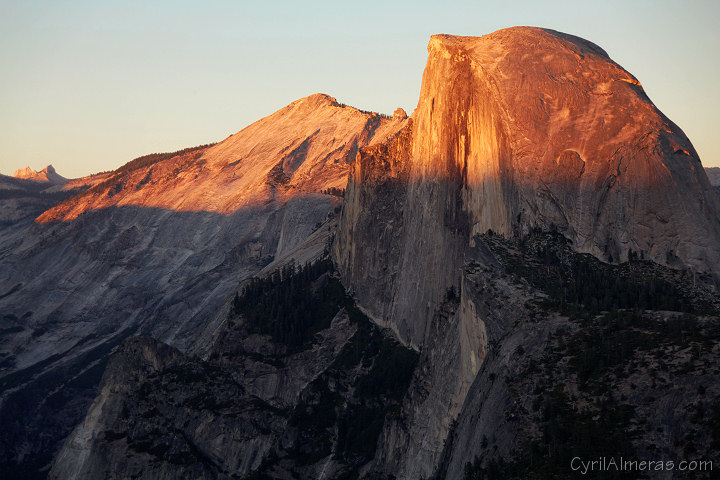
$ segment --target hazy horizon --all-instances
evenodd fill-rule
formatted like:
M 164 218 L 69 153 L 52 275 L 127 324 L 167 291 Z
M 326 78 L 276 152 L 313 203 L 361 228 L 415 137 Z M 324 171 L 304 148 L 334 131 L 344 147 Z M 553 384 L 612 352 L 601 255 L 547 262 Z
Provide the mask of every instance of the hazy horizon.
M 321 91 L 357 108 L 388 113 L 401 106 L 410 114 L 416 107 L 429 37 L 436 33 L 481 36 L 509 26 L 528 25 L 550 28 L 586 38 L 604 48 L 613 59 L 637 77 L 656 106 L 687 133 L 705 166 L 720 166 L 720 142 L 716 134 L 720 95 L 714 81 L 720 72 L 720 34 L 715 26 L 720 18 L 720 4 L 715 2 L 641 1 L 629 5 L 619 2 L 513 2 L 498 4 L 491 2 L 371 2 L 346 6 L 331 2 L 269 2 L 251 6 L 222 1 L 194 5 L 190 2 L 74 2 L 0 3 L 0 61 L 5 68 L 0 83 L 0 173 L 10 175 L 26 165 L 37 171 L 52 163 L 61 176 L 77 177 L 115 168 L 138 156 L 219 141 L 299 98 Z

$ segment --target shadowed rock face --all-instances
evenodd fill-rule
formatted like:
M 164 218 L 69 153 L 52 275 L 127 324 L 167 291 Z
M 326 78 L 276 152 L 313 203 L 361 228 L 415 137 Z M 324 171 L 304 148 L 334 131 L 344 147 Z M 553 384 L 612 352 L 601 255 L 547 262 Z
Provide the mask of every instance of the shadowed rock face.
M 383 140 L 403 126 L 404 118 L 393 119 L 339 104 L 328 95 L 316 94 L 295 102 L 213 146 L 189 150 L 159 160 L 63 184 L 73 188 L 88 188 L 69 200 L 59 184 L 52 196 L 43 194 L 24 208 L 26 184 L 39 183 L 16 179 L 2 179 L 2 197 L 25 195 L 0 213 L 0 265 L 0 424 L 5 434 L 0 440 L 1 469 L 19 476 L 24 471 L 36 472 L 48 464 L 62 439 L 83 416 L 111 350 L 131 333 L 144 333 L 186 352 L 202 335 L 202 330 L 212 331 L 220 320 L 215 313 L 243 280 L 254 275 L 274 260 L 306 262 L 323 251 L 329 235 L 327 228 L 312 234 L 341 204 L 340 198 L 319 192 L 345 186 L 349 164 L 359 148 Z M 307 237 L 316 236 L 318 248 L 301 248 Z M 82 382 L 81 397 L 72 388 Z M 60 400 L 43 401 L 51 393 Z
M 348 201 L 334 254 L 348 282 L 371 315 L 392 325 L 406 341 L 417 346 L 424 342 L 427 320 L 446 288 L 458 285 L 462 251 L 474 234 L 492 230 L 507 237 L 525 234 L 534 228 L 559 230 L 572 242 L 575 249 L 611 261 L 626 261 L 630 250 L 656 262 L 720 275 L 720 202 L 711 187 L 694 148 L 683 132 L 660 112 L 647 97 L 638 81 L 597 46 L 577 37 L 539 28 L 515 27 L 481 37 L 432 36 L 428 48 L 429 55 L 411 134 L 407 134 L 402 148 L 391 149 L 380 159 L 376 148 L 361 152 L 348 184 Z M 395 178 L 397 209 L 368 208 L 375 196 L 388 188 L 387 178 Z M 364 246 L 383 238 L 383 250 L 392 254 L 377 257 Z M 356 228 L 360 224 L 374 224 L 369 228 Z M 379 304 L 378 294 L 389 300 Z
M 720 198 L 720 167 L 709 167 L 705 169 L 708 176 L 708 178 L 715 191 Z
M 705 170 L 708 176 L 709 182 L 710 180 L 711 185 L 716 186 L 720 186 L 720 167 L 706 167 Z

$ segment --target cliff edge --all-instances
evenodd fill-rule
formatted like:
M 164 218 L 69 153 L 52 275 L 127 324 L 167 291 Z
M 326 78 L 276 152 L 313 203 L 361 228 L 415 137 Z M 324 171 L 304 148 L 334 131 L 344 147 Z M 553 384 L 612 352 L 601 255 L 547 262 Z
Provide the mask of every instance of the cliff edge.
M 525 235 L 536 229 L 558 231 L 571 241 L 574 249 L 611 262 L 626 261 L 631 255 L 679 268 L 690 268 L 720 276 L 720 202 L 710 184 L 697 153 L 683 132 L 654 106 L 635 77 L 610 59 L 606 52 L 587 40 L 551 30 L 531 27 L 512 27 L 482 37 L 432 36 L 418 106 L 412 117 L 412 131 L 406 135 L 402 148 L 391 147 L 382 155 L 376 147 L 361 151 L 349 179 L 347 202 L 334 254 L 346 281 L 368 313 L 395 328 L 406 341 L 415 346 L 423 344 L 428 320 L 447 288 L 459 285 L 463 246 L 473 245 L 473 236 L 491 230 L 506 237 Z M 374 198 L 384 198 L 390 184 L 392 178 L 394 209 L 385 208 Z M 375 244 L 382 239 L 375 252 L 362 246 Z

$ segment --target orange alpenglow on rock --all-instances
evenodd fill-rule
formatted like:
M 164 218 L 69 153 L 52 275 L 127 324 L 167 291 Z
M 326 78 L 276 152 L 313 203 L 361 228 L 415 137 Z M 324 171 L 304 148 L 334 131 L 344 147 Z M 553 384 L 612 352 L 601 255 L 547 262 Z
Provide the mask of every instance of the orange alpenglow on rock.
M 393 115 L 394 118 L 404 119 L 408 117 L 406 111 L 402 108 L 398 107 L 394 112 Z
M 651 258 L 666 264 L 668 258 L 679 257 L 683 264 L 719 268 L 720 207 L 702 168 L 697 154 L 684 133 L 655 107 L 636 78 L 610 59 L 605 51 L 590 42 L 574 36 L 538 28 L 519 27 L 502 30 L 483 37 L 433 36 L 428 47 L 429 57 L 415 120 L 413 170 L 416 178 L 448 178 L 458 171 L 464 186 L 465 208 L 470 214 L 473 234 L 491 230 L 508 235 L 537 226 L 547 228 L 554 224 L 579 249 L 607 259 L 625 260 L 629 250 L 643 251 Z
M 32 170 L 28 165 L 23 169 L 16 170 L 13 176 L 16 178 L 44 182 L 48 182 L 52 184 L 59 184 L 67 182 L 69 180 L 57 174 L 57 173 L 52 165 L 48 165 L 43 170 L 39 171 Z
M 46 212 L 38 218 L 39 222 L 70 220 L 89 210 L 120 206 L 139 206 L 181 211 L 202 211 L 229 214 L 239 209 L 274 202 L 280 205 L 294 197 L 316 193 L 331 188 L 343 189 L 346 185 L 349 166 L 359 147 L 384 141 L 402 127 L 405 118 L 389 118 L 341 104 L 326 94 L 315 94 L 294 102 L 269 116 L 258 121 L 215 145 L 191 150 L 141 168 L 125 171 L 121 168 L 92 189 Z
M 418 106 L 411 118 L 412 126 L 386 146 L 362 149 L 350 175 L 344 212 L 333 253 L 341 271 L 366 312 L 392 326 L 406 342 L 422 345 L 428 320 L 418 319 L 418 304 L 428 312 L 435 311 L 439 286 L 457 286 L 466 248 L 475 246 L 473 236 L 491 230 L 505 236 L 522 235 L 534 228 L 559 231 L 571 241 L 574 249 L 608 261 L 625 261 L 631 251 L 646 259 L 678 267 L 690 267 L 720 276 L 720 201 L 712 189 L 697 154 L 684 133 L 654 106 L 636 79 L 592 42 L 556 31 L 530 27 L 514 27 L 480 37 L 432 35 Z M 390 187 L 393 191 L 391 209 L 387 199 Z

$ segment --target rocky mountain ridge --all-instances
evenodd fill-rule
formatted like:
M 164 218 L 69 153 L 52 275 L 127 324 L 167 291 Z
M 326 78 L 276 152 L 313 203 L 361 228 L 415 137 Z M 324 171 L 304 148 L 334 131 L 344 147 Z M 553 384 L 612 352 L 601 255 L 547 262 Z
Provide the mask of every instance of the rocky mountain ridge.
M 28 165 L 23 169 L 17 169 L 12 177 L 41 182 L 47 182 L 53 184 L 61 184 L 67 182 L 68 179 L 59 175 L 52 165 L 48 165 L 43 170 L 39 171 L 32 170 Z
M 295 102 L 214 145 L 183 151 L 174 156 L 141 168 L 123 169 L 82 197 L 60 205 L 38 218 L 40 222 L 71 220 L 88 211 L 110 207 L 133 206 L 168 209 L 174 211 L 204 211 L 227 215 L 238 210 L 277 201 L 285 203 L 294 198 L 331 188 L 344 188 L 350 161 L 360 146 L 383 141 L 397 129 L 404 119 L 400 117 L 386 118 L 376 114 L 365 113 L 348 106 L 342 106 L 333 98 L 323 94 L 315 94 Z
M 91 477 L 102 471 L 107 477 L 168 478 L 186 477 L 217 478 L 254 474 L 263 478 L 332 478 L 351 475 L 371 457 L 385 412 L 397 408 L 418 356 L 372 325 L 349 301 L 336 278 L 328 278 L 330 263 L 327 258 L 291 274 L 288 268 L 257 284 L 252 294 L 239 294 L 204 359 L 190 357 L 149 338 L 137 337 L 123 344 L 107 368 L 100 393 L 82 425 L 72 435 L 56 460 L 49 478 Z M 313 323 L 294 330 L 299 336 L 272 327 L 275 322 L 286 322 L 281 316 L 259 323 L 250 314 L 268 295 L 273 303 L 287 294 L 308 298 L 314 288 L 325 314 L 311 316 Z M 297 283 L 303 276 L 312 282 Z
M 386 117 L 344 106 L 325 95 L 318 94 L 300 100 L 213 146 L 139 159 L 114 172 L 65 184 L 84 184 L 82 191 L 42 212 L 34 222 L 35 207 L 1 230 L 0 309 L 3 313 L 0 342 L 1 382 L 0 423 L 7 434 L 0 440 L 4 469 L 22 475 L 46 466 L 68 432 L 83 416 L 111 351 L 129 335 L 146 334 L 185 351 L 195 343 L 203 330 L 212 331 L 222 319 L 217 311 L 240 283 L 277 259 L 307 261 L 322 253 L 329 231 L 316 229 L 339 209 L 341 198 L 324 192 L 341 187 L 356 149 L 383 138 L 402 126 L 405 119 Z M 307 237 L 318 238 L 318 245 L 302 246 Z M 43 400 L 54 391 L 53 402 Z

